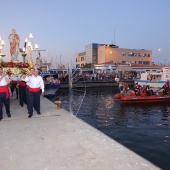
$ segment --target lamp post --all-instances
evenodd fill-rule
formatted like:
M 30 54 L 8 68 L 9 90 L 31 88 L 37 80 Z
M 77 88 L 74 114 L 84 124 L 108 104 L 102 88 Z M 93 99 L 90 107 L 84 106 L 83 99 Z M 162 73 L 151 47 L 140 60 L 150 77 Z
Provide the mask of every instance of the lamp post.
M 25 39 L 25 43 L 23 48 L 22 51 L 23 61 L 25 64 L 25 59 L 28 53 L 29 55 L 30 53 L 30 58 L 32 58 L 32 52 L 37 52 L 38 50 L 38 44 L 35 44 L 34 48 L 33 45 L 33 40 L 32 42 L 33 38 L 33 34 L 31 32 L 29 36 L 30 39 L 29 42 L 27 38 Z
M 1 39 L 1 35 L 0 38 L 0 67 L 2 63 L 2 57 L 6 56 L 2 54 L 3 49 L 5 44 L 4 40 Z
M 158 52 L 158 66 L 159 64 L 159 56 L 161 49 L 159 47 Z

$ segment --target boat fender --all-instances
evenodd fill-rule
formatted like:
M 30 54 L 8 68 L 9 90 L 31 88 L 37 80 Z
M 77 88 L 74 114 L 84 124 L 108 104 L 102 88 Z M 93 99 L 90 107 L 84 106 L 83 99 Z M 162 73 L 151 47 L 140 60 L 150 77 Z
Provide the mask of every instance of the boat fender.
M 126 95 L 129 96 L 136 96 L 135 92 L 131 90 L 128 90 Z
M 123 95 L 119 93 L 113 96 L 115 97 L 113 98 L 117 99 L 121 99 Z
M 123 100 L 129 100 L 129 97 L 128 96 L 124 96 L 120 99 Z
M 158 94 L 156 95 L 160 96 L 164 96 L 164 95 L 163 91 L 160 91 L 156 93 Z

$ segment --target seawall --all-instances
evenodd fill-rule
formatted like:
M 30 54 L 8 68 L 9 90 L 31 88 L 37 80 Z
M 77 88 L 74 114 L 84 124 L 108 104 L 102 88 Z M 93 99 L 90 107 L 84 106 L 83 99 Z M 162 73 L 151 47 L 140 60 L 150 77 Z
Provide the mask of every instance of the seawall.
M 160 169 L 145 159 L 141 157 L 99 131 L 63 109 L 57 109 L 57 106 L 46 98 L 42 97 L 41 100 L 41 115 L 37 115 L 35 111 L 32 118 L 28 118 L 26 104 L 24 107 L 20 107 L 18 100 L 14 99 L 11 100 L 11 118 L 7 117 L 4 109 L 4 119 L 0 123 L 0 165 L 0 170 L 88 170 L 123 170 L 121 169 L 130 170 L 153 170 Z

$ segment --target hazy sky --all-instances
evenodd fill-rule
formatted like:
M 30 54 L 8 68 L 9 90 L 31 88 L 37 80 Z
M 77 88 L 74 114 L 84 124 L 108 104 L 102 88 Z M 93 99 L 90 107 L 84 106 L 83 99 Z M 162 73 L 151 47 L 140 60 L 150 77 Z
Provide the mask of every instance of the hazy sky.
M 41 53 L 42 58 L 53 58 L 53 63 L 60 63 L 60 54 L 62 64 L 75 63 L 75 54 L 79 52 L 85 51 L 85 45 L 92 43 L 114 43 L 121 48 L 142 49 L 152 50 L 153 56 L 153 61 L 157 64 L 159 56 L 159 62 L 166 63 L 170 62 L 170 0 L 5 0 L 0 3 L 1 10 L 0 21 L 0 33 L 6 44 L 3 53 L 6 54 L 5 60 L 10 60 L 8 37 L 13 27 L 16 29 L 17 33 L 20 37 L 20 48 L 23 47 L 25 38 L 28 38 L 30 33 L 33 33 L 33 42 L 38 44 L 40 50 L 47 50 Z M 158 53 L 159 47 L 161 50 L 159 54 Z M 21 54 L 20 55 L 19 59 L 22 59 Z

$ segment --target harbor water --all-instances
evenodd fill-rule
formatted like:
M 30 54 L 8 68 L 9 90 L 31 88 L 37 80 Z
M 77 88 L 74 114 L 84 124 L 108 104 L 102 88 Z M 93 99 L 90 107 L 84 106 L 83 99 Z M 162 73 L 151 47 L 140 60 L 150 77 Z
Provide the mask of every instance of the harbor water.
M 107 135 L 125 146 L 136 153 L 148 160 L 162 169 L 166 170 L 170 169 L 170 129 L 170 103 L 158 104 L 153 104 L 123 105 L 116 101 L 113 97 L 118 91 L 118 89 L 114 87 L 115 88 L 106 87 L 108 88 L 96 88 L 78 89 L 75 91 L 73 91 L 73 111 L 78 117 Z M 54 97 L 49 100 L 53 101 L 58 100 L 62 101 L 62 107 L 67 110 L 69 109 L 69 95 L 68 97 L 69 89 L 59 89 Z M 85 90 L 86 92 L 85 97 L 82 97 Z

